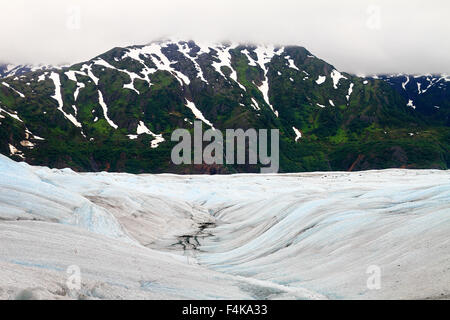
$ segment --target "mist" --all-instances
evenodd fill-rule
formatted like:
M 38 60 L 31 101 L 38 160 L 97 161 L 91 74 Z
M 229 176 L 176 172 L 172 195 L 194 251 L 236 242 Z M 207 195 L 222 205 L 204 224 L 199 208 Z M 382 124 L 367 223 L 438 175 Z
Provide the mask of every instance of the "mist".
M 450 73 L 450 42 L 448 36 L 450 29 L 450 2 L 446 0 L 423 1 L 415 0 L 378 1 L 350 0 L 334 1 L 316 0 L 312 1 L 284 0 L 273 1 L 241 0 L 150 1 L 136 0 L 121 1 L 113 0 L 79 1 L 45 0 L 17 0 L 1 4 L 0 33 L 1 46 L 0 61 L 17 64 L 29 63 L 36 64 L 69 64 L 88 60 L 112 48 L 147 43 L 160 38 L 171 37 L 208 42 L 232 41 L 237 42 L 304 46 L 315 55 L 332 64 L 340 70 L 357 74 L 394 73 Z

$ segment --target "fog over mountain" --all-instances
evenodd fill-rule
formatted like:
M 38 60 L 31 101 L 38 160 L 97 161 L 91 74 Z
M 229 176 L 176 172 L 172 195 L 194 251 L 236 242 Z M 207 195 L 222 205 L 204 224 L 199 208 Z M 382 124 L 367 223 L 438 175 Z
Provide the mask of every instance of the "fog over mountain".
M 450 13 L 450 2 L 443 0 L 427 2 L 414 0 L 382 1 L 362 1 L 358 0 L 336 1 L 302 1 L 294 0 L 264 1 L 208 1 L 204 0 L 188 1 L 151 1 L 130 0 L 126 2 L 113 0 L 89 1 L 85 0 L 71 1 L 41 0 L 32 1 L 19 0 L 2 3 L 2 17 L 0 21 L 2 48 L 0 55 L 0 62 L 21 63 L 42 63 L 57 64 L 84 61 L 113 47 L 147 43 L 158 38 L 171 36 L 202 41 L 222 41 L 228 39 L 239 42 L 248 42 L 301 45 L 343 71 L 366 74 L 381 73 L 450 73 L 450 42 L 445 40 L 450 28 L 450 21 L 444 18 Z
M 264 300 L 450 300 L 450 76 L 449 1 L 313 0 L 176 0 L 170 1 L 62 0 L 3 0 L 0 13 L 0 300 L 186 300 L 160 304 L 160 311 L 172 318 L 263 315 L 277 319 L 276 312 L 289 310 L 277 302 L 273 307 Z M 305 311 L 289 302 L 292 312 Z

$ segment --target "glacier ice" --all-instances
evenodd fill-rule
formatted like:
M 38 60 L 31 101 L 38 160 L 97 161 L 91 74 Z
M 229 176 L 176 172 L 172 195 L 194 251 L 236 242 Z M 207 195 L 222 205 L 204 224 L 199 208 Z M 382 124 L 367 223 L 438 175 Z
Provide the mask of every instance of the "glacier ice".
M 24 290 L 29 290 L 35 298 L 52 299 L 84 298 L 99 299 L 339 299 L 448 298 L 450 278 L 450 171 L 402 169 L 359 172 L 321 172 L 292 174 L 191 176 L 109 173 L 77 173 L 69 169 L 58 170 L 18 163 L 0 155 L 0 299 L 14 298 Z M 80 266 L 83 286 L 77 292 L 66 289 L 67 268 L 72 265 Z M 367 288 L 368 267 L 376 265 L 381 268 L 381 290 L 371 290 Z

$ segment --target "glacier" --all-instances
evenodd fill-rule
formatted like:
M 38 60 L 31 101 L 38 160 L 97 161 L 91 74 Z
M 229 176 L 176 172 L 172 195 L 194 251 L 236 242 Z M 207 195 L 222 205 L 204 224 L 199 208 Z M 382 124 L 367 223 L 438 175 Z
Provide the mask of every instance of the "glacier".
M 259 174 L 179 176 L 170 174 L 78 173 L 68 169 L 57 170 L 15 162 L 0 154 L 0 299 L 17 299 L 25 296 L 35 299 L 426 299 L 450 299 L 450 171 L 393 169 L 358 172 L 320 172 L 289 174 Z M 79 266 L 82 286 L 75 290 L 67 287 L 69 266 Z M 380 288 L 368 288 L 368 270 L 372 265 L 380 268 Z

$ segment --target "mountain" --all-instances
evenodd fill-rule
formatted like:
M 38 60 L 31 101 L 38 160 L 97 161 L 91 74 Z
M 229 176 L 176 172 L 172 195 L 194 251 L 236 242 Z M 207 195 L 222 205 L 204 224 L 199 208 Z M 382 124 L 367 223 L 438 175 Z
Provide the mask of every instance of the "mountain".
M 3 78 L 15 76 L 15 77 L 23 75 L 23 74 L 39 70 L 43 70 L 52 69 L 53 67 L 49 65 L 23 65 L 5 64 L 1 64 L 0 62 L 0 78 Z
M 378 78 L 386 81 L 401 95 L 408 100 L 408 106 L 412 107 L 422 114 L 430 117 L 434 120 L 450 126 L 450 76 L 445 74 L 437 75 L 401 75 L 380 75 Z
M 280 172 L 379 169 L 393 167 L 447 169 L 450 164 L 449 150 L 450 130 L 447 120 L 450 105 L 440 85 L 428 89 L 425 93 L 441 92 L 443 101 L 432 113 L 410 105 L 409 96 L 397 90 L 394 79 L 361 78 L 338 70 L 300 46 L 269 46 L 242 44 L 204 44 L 191 41 L 168 40 L 153 42 L 147 45 L 113 49 L 88 61 L 59 69 L 38 70 L 25 73 L 21 77 L 10 76 L 0 81 L 0 152 L 16 160 L 23 160 L 34 165 L 42 165 L 59 168 L 68 167 L 78 171 L 209 173 L 256 172 L 259 168 L 255 165 L 187 165 L 177 166 L 171 163 L 170 154 L 175 142 L 170 141 L 171 133 L 178 128 L 193 129 L 193 120 L 203 120 L 203 129 L 213 127 L 220 130 L 243 128 L 280 129 Z M 424 92 L 413 101 L 419 106 Z M 433 98 L 437 99 L 440 93 L 434 93 Z

